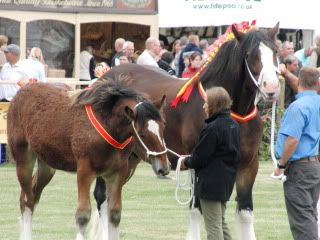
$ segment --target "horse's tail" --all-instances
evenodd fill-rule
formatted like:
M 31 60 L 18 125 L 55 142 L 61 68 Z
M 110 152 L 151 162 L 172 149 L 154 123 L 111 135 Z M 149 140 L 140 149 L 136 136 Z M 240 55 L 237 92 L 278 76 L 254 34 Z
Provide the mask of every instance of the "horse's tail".
M 22 106 L 18 106 L 20 101 L 17 101 L 15 97 L 11 102 L 7 113 L 7 131 L 8 145 L 10 156 L 11 161 L 17 162 L 16 161 L 16 156 L 21 149 L 25 149 L 28 145 L 26 137 L 24 131 L 24 127 L 21 121 L 21 115 L 20 110 Z

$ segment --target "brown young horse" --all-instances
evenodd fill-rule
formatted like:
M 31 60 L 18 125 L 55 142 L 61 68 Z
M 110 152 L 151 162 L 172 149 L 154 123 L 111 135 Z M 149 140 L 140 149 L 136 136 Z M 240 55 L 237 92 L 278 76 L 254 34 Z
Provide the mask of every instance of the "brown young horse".
M 22 219 L 20 239 L 31 240 L 32 225 L 31 227 L 32 214 L 44 188 L 50 181 L 54 175 L 56 169 L 77 173 L 78 195 L 78 205 L 75 217 L 77 226 L 77 240 L 83 240 L 86 227 L 90 219 L 91 212 L 90 195 L 90 187 L 96 176 L 101 176 L 108 187 L 107 195 L 108 199 L 105 203 L 104 223 L 105 229 L 103 239 L 119 239 L 118 227 L 121 215 L 121 195 L 122 187 L 130 173 L 128 157 L 135 151 L 142 159 L 145 155 L 145 147 L 152 150 L 153 156 L 149 158 L 154 170 L 157 175 L 165 175 L 169 173 L 170 166 L 166 154 L 166 149 L 163 137 L 164 122 L 157 108 L 140 94 L 118 83 L 109 82 L 96 85 L 92 88 L 81 92 L 74 101 L 70 99 L 65 88 L 58 87 L 48 84 L 32 84 L 20 90 L 12 101 L 8 111 L 8 143 L 12 156 L 16 163 L 16 172 L 21 187 L 20 204 Z M 36 158 L 38 168 L 34 176 L 32 176 Z M 140 138 L 141 143 L 133 139 Z
M 237 173 L 236 184 L 238 208 L 237 215 L 240 239 L 247 240 L 255 239 L 253 224 L 253 211 L 252 190 L 258 168 L 258 151 L 262 135 L 262 123 L 259 114 L 255 114 L 255 98 L 258 93 L 267 101 L 275 100 L 279 92 L 279 84 L 277 76 L 277 66 L 275 38 L 278 31 L 279 23 L 273 28 L 268 30 L 252 30 L 245 34 L 239 32 L 233 25 L 232 30 L 236 38 L 223 44 L 215 57 L 200 76 L 200 81 L 205 89 L 215 86 L 221 86 L 225 88 L 233 99 L 232 111 L 239 116 L 241 131 L 241 162 Z M 179 103 L 175 109 L 168 105 L 164 110 L 166 121 L 164 136 L 168 148 L 180 154 L 190 154 L 204 125 L 205 114 L 202 108 L 204 101 L 198 90 L 198 86 L 194 86 L 187 104 Z M 127 74 L 133 79 L 132 84 L 133 88 L 148 94 L 154 99 L 164 94 L 170 99 L 174 99 L 178 91 L 185 82 L 169 76 L 156 68 L 129 64 L 116 67 L 104 75 L 99 81 L 104 78 L 117 76 L 121 74 Z M 190 229 L 187 238 L 194 240 L 200 239 L 199 227 L 196 223 L 190 222 L 192 227 L 197 229 Z M 173 167 L 177 164 L 177 157 L 173 155 L 169 157 Z

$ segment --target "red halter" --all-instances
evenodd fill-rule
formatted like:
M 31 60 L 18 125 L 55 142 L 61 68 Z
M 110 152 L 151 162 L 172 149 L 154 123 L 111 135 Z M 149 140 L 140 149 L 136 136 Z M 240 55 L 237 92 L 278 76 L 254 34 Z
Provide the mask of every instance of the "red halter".
M 111 145 L 116 148 L 120 149 L 124 149 L 133 139 L 133 135 L 128 138 L 122 143 L 120 143 L 111 136 L 103 127 L 96 118 L 92 110 L 92 109 L 91 105 L 87 104 L 88 105 L 85 105 L 86 112 L 91 123 L 96 130 L 102 137 L 104 139 Z
M 255 117 L 256 117 L 258 110 L 256 106 L 255 106 L 252 112 L 248 114 L 243 116 L 231 111 L 231 117 L 235 120 L 242 123 L 250 120 L 254 118 Z
M 231 117 L 238 122 L 242 122 L 241 123 L 248 121 L 252 119 L 256 116 L 258 112 L 258 108 L 255 106 L 253 110 L 253 111 L 246 115 L 242 115 L 238 114 L 235 112 L 231 111 Z M 202 85 L 200 81 L 199 82 L 198 87 L 200 94 L 204 100 L 207 98 L 205 90 L 204 90 Z

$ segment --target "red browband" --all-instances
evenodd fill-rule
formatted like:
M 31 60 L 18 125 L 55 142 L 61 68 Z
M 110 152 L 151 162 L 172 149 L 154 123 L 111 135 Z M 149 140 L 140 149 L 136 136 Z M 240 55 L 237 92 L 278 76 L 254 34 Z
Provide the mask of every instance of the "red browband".
M 86 112 L 91 123 L 96 130 L 102 137 L 104 139 L 111 145 L 116 148 L 122 149 L 126 147 L 133 139 L 133 135 L 128 138 L 122 143 L 120 143 L 111 136 L 103 127 L 96 118 L 93 113 L 91 105 L 87 104 L 88 105 L 85 105 Z

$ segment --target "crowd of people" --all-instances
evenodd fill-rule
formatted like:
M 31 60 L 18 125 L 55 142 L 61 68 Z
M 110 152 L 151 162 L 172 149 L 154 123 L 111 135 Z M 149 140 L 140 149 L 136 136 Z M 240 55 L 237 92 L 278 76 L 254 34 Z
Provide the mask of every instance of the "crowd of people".
M 158 38 L 150 37 L 145 41 L 145 49 L 136 51 L 134 43 L 121 38 L 115 39 L 114 48 L 115 53 L 112 58 L 110 65 L 105 62 L 107 71 L 115 66 L 122 64 L 131 63 L 149 65 L 162 69 L 171 75 L 180 78 L 189 78 L 193 76 L 205 61 L 209 53 L 209 42 L 205 39 L 199 39 L 199 36 L 192 34 L 187 37 L 183 36 L 172 43 L 171 50 L 168 50 Z M 295 51 L 293 42 L 287 41 L 282 42 L 278 39 L 278 54 L 280 62 L 280 69 L 282 74 L 286 81 L 285 105 L 286 107 L 294 100 L 294 96 L 297 91 L 297 83 L 299 71 L 303 66 L 307 66 L 320 67 L 320 58 L 318 59 L 320 52 L 320 35 L 315 37 L 313 46 L 309 46 Z M 81 53 L 81 72 L 84 71 L 87 77 L 83 77 L 80 73 L 80 79 L 85 80 L 90 80 L 100 76 L 93 75 L 94 69 L 93 65 L 88 63 L 88 59 L 89 55 L 92 61 L 95 57 L 91 46 L 87 46 Z M 88 77 L 90 71 L 90 78 Z M 1 62 L 1 54 L 0 59 Z
M 295 95 L 298 91 L 298 78 L 301 67 L 308 66 L 318 68 L 320 67 L 320 58 L 318 59 L 319 54 L 320 56 L 320 35 L 316 35 L 314 39 L 314 44 L 301 49 L 295 51 L 294 47 L 294 43 L 290 41 L 286 41 L 282 42 L 278 41 L 278 52 L 280 63 L 280 70 L 281 74 L 285 79 L 285 107 L 287 107 L 290 103 L 294 101 Z
M 36 47 L 29 49 L 29 56 L 25 59 L 20 59 L 21 50 L 19 46 L 14 44 L 8 44 L 8 39 L 5 35 L 0 35 L 0 80 L 16 81 L 16 84 L 0 84 L 0 101 L 10 101 L 15 95 L 19 89 L 29 83 L 42 82 L 46 82 L 45 65 L 44 59 L 40 48 Z
M 116 39 L 114 45 L 115 52 L 109 64 L 106 62 L 97 62 L 95 55 L 95 50 L 93 46 L 85 46 L 80 53 L 80 81 L 90 81 L 100 77 L 112 68 L 118 65 L 130 63 L 148 65 L 161 69 L 170 75 L 181 78 L 190 78 L 198 70 L 208 54 L 208 41 L 204 39 L 200 41 L 198 36 L 192 34 L 188 37 L 184 36 L 174 42 L 170 52 L 158 38 L 150 37 L 145 41 L 145 49 L 142 51 L 135 51 L 135 46 L 134 42 L 120 38 Z M 19 46 L 14 44 L 8 44 L 8 39 L 5 35 L 0 35 L 0 80 L 16 81 L 18 84 L 0 84 L 0 100 L 5 101 L 10 101 L 19 89 L 29 83 L 38 82 L 46 82 L 46 73 L 48 69 L 41 51 L 40 47 L 35 47 L 28 49 L 26 59 L 20 59 L 21 52 Z M 85 84 L 80 87 L 85 88 Z
M 163 70 L 169 74 L 169 75 L 181 78 L 190 78 L 200 67 L 208 55 L 208 42 L 205 38 L 200 41 L 198 36 L 192 34 L 188 37 L 183 36 L 172 43 L 172 50 L 168 50 L 166 46 L 158 38 L 150 37 L 145 41 L 145 49 L 142 51 L 135 51 L 135 47 L 134 42 L 128 41 L 122 38 L 116 39 L 114 43 L 114 50 L 115 52 L 112 58 L 110 65 L 104 62 L 106 72 L 113 67 L 123 64 L 130 63 L 145 65 L 149 65 Z M 80 79 L 84 81 L 91 80 L 100 76 L 94 75 L 90 75 L 91 72 L 95 72 L 92 63 L 94 60 L 94 54 L 92 50 L 92 46 L 87 46 L 80 54 L 81 59 L 80 60 L 81 64 Z M 196 60 L 192 59 L 196 56 Z M 197 53 L 197 57 L 194 53 Z

